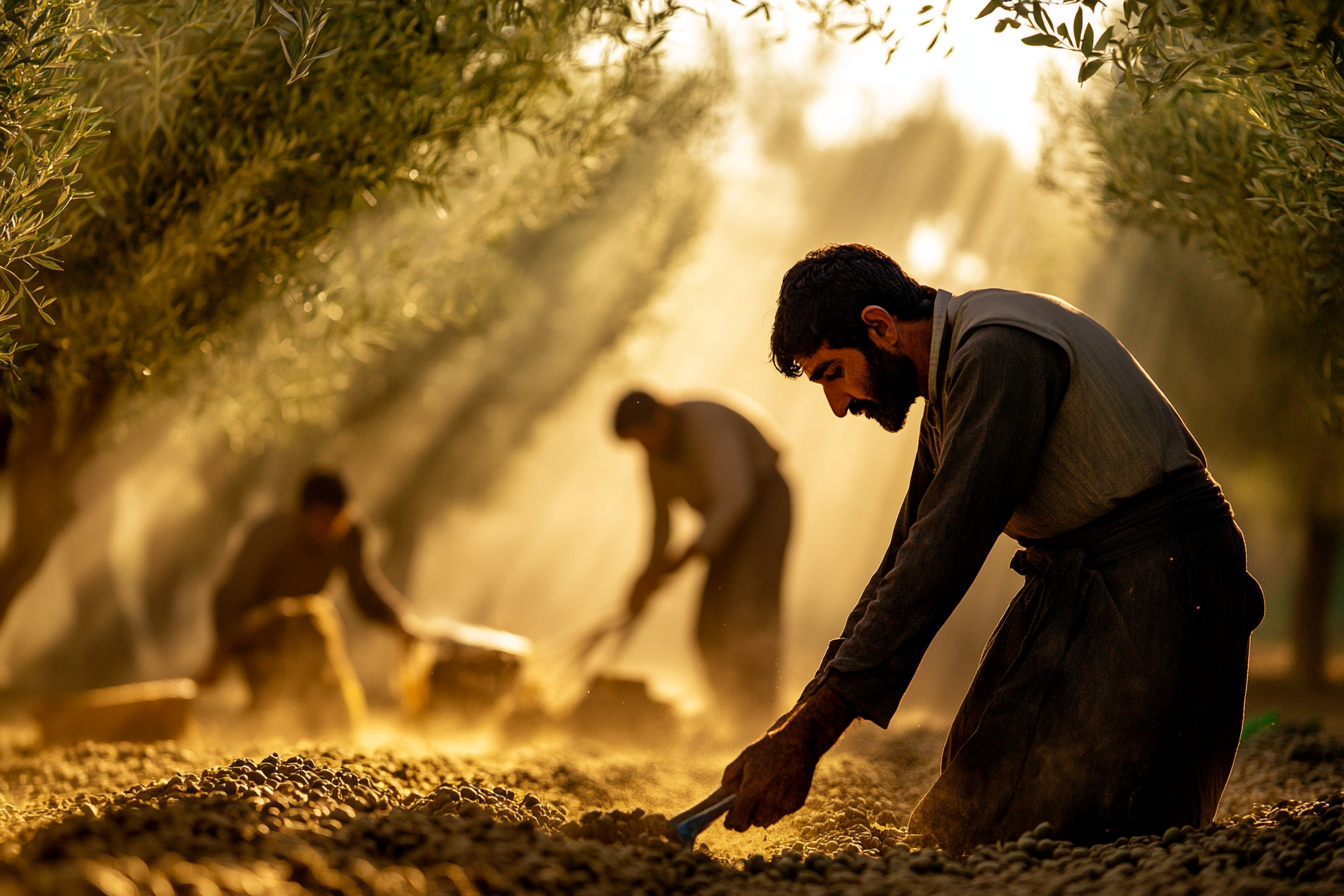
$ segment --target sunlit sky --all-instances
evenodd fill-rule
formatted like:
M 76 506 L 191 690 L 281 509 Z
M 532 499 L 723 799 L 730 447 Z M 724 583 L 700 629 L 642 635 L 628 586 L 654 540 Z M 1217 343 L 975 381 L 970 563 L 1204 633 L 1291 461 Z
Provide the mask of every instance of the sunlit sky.
M 924 50 L 935 32 L 932 27 L 917 28 L 916 4 L 905 4 L 892 14 L 899 33 L 907 36 L 888 62 L 888 50 L 873 34 L 856 43 L 818 35 L 806 10 L 786 2 L 768 23 L 759 14 L 749 19 L 739 18 L 747 8 L 719 2 L 708 27 L 702 18 L 684 17 L 667 42 L 671 66 L 700 64 L 713 38 L 726 41 L 735 71 L 744 82 L 766 77 L 804 93 L 806 135 L 815 146 L 838 146 L 882 131 L 899 119 L 940 100 L 974 129 L 1006 139 L 1023 165 L 1035 164 L 1044 117 L 1036 99 L 1039 76 L 1047 67 L 1071 62 L 1062 52 L 1025 46 L 1010 32 L 994 34 L 995 15 L 977 20 L 980 3 L 953 3 L 947 20 L 948 30 L 931 53 Z
M 941 105 L 976 135 L 1004 139 L 1021 169 L 1034 167 L 1044 116 L 1036 104 L 1037 82 L 1052 57 L 965 15 L 950 22 L 951 57 L 922 51 L 929 38 L 916 33 L 890 61 L 877 41 L 850 45 L 818 35 L 797 10 L 769 24 L 725 3 L 711 30 L 700 19 L 685 18 L 668 43 L 671 66 L 701 65 L 716 46 L 726 48 L 736 91 L 723 101 L 724 125 L 705 150 L 718 190 L 700 234 L 621 344 L 539 428 L 487 505 L 450 507 L 427 540 L 435 545 L 418 558 L 411 592 L 446 612 L 522 632 L 538 642 L 537 664 L 553 682 L 575 673 L 564 666 L 565 648 L 577 635 L 616 610 L 646 551 L 647 499 L 640 457 L 609 435 L 610 404 L 633 382 L 672 396 L 721 395 L 770 419 L 794 487 L 796 519 L 785 588 L 787 654 L 782 700 L 811 673 L 826 639 L 835 635 L 885 546 L 913 459 L 914 426 L 893 437 L 864 420 L 834 420 L 815 387 L 781 378 L 765 361 L 773 299 L 781 275 L 801 251 L 828 240 L 883 240 L 909 232 L 902 244 L 880 243 L 916 275 L 958 290 L 982 285 L 1004 274 L 963 244 L 971 224 L 951 213 L 915 220 L 906 196 L 888 194 L 889 210 L 855 207 L 829 224 L 814 218 L 806 199 L 808 175 L 771 156 L 767 104 L 800 115 L 806 144 L 826 149 L 891 134 L 904 117 Z M 694 569 L 669 584 L 624 654 L 590 670 L 640 677 L 690 712 L 704 704 L 690 632 L 702 569 Z M 923 686 L 927 697 L 957 692 L 1018 579 L 993 557 L 975 593 L 935 647 L 936 667 L 955 667 L 948 685 L 935 667 Z M 946 197 L 994 194 L 983 169 L 972 165 L 931 190 Z M 1005 211 L 979 200 L 966 207 L 993 231 Z M 856 177 L 878 179 L 882 171 L 858 169 Z M 858 219 L 884 221 L 875 230 Z M 683 535 L 697 524 L 683 518 Z

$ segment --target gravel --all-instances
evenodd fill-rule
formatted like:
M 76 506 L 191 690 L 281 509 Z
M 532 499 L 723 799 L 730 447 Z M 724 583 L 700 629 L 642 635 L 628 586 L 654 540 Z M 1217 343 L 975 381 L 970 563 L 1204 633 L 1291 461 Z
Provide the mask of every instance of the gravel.
M 1218 821 L 1202 829 L 1174 829 L 1106 844 L 1077 845 L 1059 840 L 1046 824 L 1012 842 L 987 845 L 962 858 L 905 847 L 902 826 L 914 804 L 936 775 L 941 736 L 917 730 L 900 736 L 852 735 L 820 767 L 808 807 L 768 832 L 735 836 L 715 826 L 695 850 L 682 850 L 662 839 L 665 817 L 710 791 L 725 757 L 676 749 L 662 754 L 607 751 L 570 742 L 482 755 L 407 747 L 365 753 L 343 746 L 300 744 L 289 751 L 243 757 L 203 746 L 88 744 L 62 749 L 17 749 L 0 758 L 0 894 L 303 894 L 484 894 L 787 893 L 791 894 L 1074 893 L 1341 893 L 1344 880 L 1344 743 L 1316 732 L 1264 731 L 1244 745 Z

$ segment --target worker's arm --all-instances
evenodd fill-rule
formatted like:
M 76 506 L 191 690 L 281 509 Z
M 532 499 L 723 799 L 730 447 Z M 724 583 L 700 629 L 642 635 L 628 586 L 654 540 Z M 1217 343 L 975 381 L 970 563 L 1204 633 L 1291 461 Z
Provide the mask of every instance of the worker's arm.
M 217 638 L 222 646 L 233 638 L 247 612 L 260 602 L 263 579 L 273 566 L 277 552 L 284 549 L 286 525 L 286 519 L 280 515 L 265 520 L 252 529 L 232 563 L 228 573 L 214 595 L 213 610 Z
M 408 613 L 404 599 L 386 579 L 377 567 L 368 565 L 364 552 L 363 533 L 357 525 L 352 525 L 342 545 L 340 564 L 346 575 L 350 593 L 362 615 L 370 620 L 404 634 L 408 633 L 405 621 Z
M 737 532 L 756 498 L 756 474 L 749 448 L 737 421 L 726 410 L 714 415 L 715 406 L 709 406 L 704 414 L 688 423 L 686 434 L 691 444 L 686 447 L 695 454 L 706 476 L 711 499 L 705 512 L 702 530 L 684 556 L 700 555 L 713 557 L 726 547 Z
M 1069 369 L 1066 354 L 1051 342 L 1012 327 L 988 327 L 972 333 L 949 363 L 945 384 L 947 416 L 942 427 L 942 454 L 921 495 L 908 495 L 902 518 L 910 523 L 903 533 L 900 524 L 883 566 L 847 622 L 844 636 L 828 652 L 828 661 L 793 710 L 764 737 L 749 747 L 725 772 L 724 784 L 734 788 L 739 797 L 724 823 L 734 831 L 772 824 L 803 805 L 817 761 L 854 718 L 866 718 L 886 726 L 933 636 L 959 602 L 1029 485 L 1044 438 L 1067 389 Z
M 284 516 L 274 516 L 253 527 L 232 563 L 226 576 L 214 594 L 212 609 L 215 624 L 216 644 L 212 655 L 196 679 L 203 684 L 210 684 L 218 679 L 240 633 L 243 617 L 264 598 L 261 593 L 264 576 L 273 566 L 277 551 L 282 550 L 286 525 Z
M 802 704 L 823 682 L 829 665 L 862 618 L 887 573 L 891 570 L 900 547 L 904 544 L 910 528 L 917 517 L 920 505 L 936 470 L 935 438 L 930 427 L 927 408 L 920 429 L 917 452 L 905 498 L 897 518 L 889 545 L 876 571 L 870 578 L 856 605 L 848 616 L 840 636 L 830 642 L 813 678 L 804 689 L 798 700 Z
M 670 509 L 671 495 L 666 485 L 651 464 L 649 472 L 653 516 L 650 547 L 646 569 L 660 570 L 668 566 L 667 548 L 670 538 Z
M 633 619 L 641 614 L 665 577 L 674 570 L 674 564 L 667 555 L 667 547 L 670 537 L 670 494 L 651 462 L 649 470 L 653 510 L 652 536 L 648 560 L 643 570 L 632 585 L 627 601 L 627 614 Z
M 974 331 L 950 360 L 944 385 L 946 416 L 942 425 L 942 455 L 890 569 L 883 576 L 826 669 L 825 677 L 855 708 L 858 715 L 885 727 L 894 713 L 929 644 L 965 594 L 1032 481 L 1041 448 L 1067 389 L 1070 370 L 1065 350 L 1044 338 L 1014 327 L 991 326 Z

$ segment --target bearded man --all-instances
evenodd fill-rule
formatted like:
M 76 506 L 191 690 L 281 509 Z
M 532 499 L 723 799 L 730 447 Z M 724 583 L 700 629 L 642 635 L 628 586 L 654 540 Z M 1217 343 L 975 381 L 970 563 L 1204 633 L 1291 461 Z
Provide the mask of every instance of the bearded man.
M 884 558 L 796 706 L 726 768 L 722 784 L 738 795 L 724 824 L 734 831 L 769 825 L 803 806 L 818 760 L 856 717 L 887 725 L 932 639 L 965 594 L 1001 531 L 1022 543 L 1012 565 L 1026 580 L 984 650 L 976 676 L 952 724 L 942 758 L 942 774 L 910 818 L 910 833 L 954 852 L 1017 836 L 1044 821 L 1072 842 L 1096 842 L 1211 821 L 1233 763 L 1242 726 L 1249 636 L 1264 614 L 1263 594 L 1246 570 L 1244 541 L 1200 448 L 1161 391 L 1107 329 L 1054 297 L 996 288 L 955 295 L 916 283 L 886 254 L 861 245 L 832 245 L 810 253 L 784 276 L 771 338 L 774 363 L 785 375 L 819 383 L 835 415 L 863 414 L 893 433 L 901 428 L 917 396 L 925 399 L 918 450 L 907 494 Z

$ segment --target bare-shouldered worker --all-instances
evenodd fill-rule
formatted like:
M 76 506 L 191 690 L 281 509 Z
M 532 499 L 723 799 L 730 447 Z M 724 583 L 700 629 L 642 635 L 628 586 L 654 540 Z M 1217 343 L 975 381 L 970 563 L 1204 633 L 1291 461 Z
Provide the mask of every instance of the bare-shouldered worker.
M 696 640 L 717 707 L 742 727 L 772 719 L 779 678 L 782 569 L 791 525 L 791 491 L 777 467 L 778 452 L 751 422 L 731 408 L 709 401 L 662 402 L 646 392 L 632 391 L 618 403 L 613 427 L 620 438 L 637 442 L 647 451 L 654 519 L 649 561 L 630 592 L 629 614 L 636 618 L 665 578 L 697 555 L 709 561 L 696 627 Z M 678 498 L 703 515 L 703 528 L 681 555 L 669 557 L 670 503 Z
M 403 599 L 376 569 L 365 564 L 362 531 L 350 516 L 345 485 L 336 474 L 318 470 L 305 477 L 297 507 L 267 517 L 252 530 L 216 593 L 213 605 L 218 647 L 206 680 L 212 679 L 227 660 L 238 662 L 252 691 L 252 710 L 269 722 L 310 732 L 337 730 L 359 724 L 365 712 L 364 694 L 348 658 L 338 612 L 322 592 L 333 572 L 341 569 L 358 610 L 368 619 L 409 637 Z

